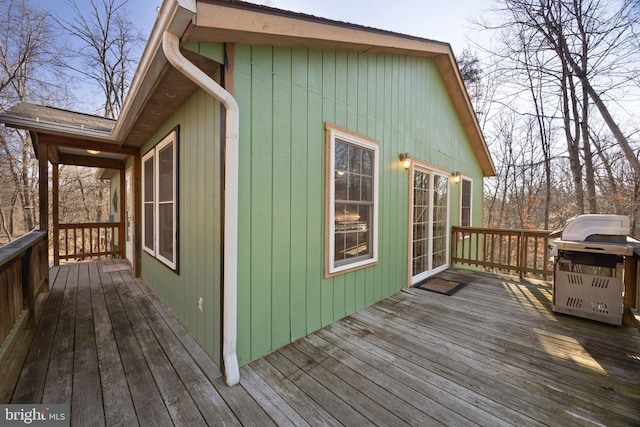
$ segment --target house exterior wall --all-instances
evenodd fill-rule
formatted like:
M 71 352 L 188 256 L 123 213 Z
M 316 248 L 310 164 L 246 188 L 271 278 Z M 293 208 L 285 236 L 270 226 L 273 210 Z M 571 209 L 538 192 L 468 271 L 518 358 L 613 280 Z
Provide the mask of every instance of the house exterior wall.
M 240 107 L 240 205 L 238 253 L 238 359 L 242 365 L 398 291 L 408 283 L 408 212 L 409 174 L 398 162 L 398 153 L 408 152 L 416 159 L 449 171 L 459 171 L 473 180 L 472 225 L 481 225 L 482 173 L 434 62 L 427 58 L 294 48 L 236 45 L 234 61 L 234 95 Z M 377 141 L 380 145 L 379 214 L 379 260 L 376 265 L 328 278 L 324 277 L 325 243 L 325 121 Z M 459 224 L 459 186 L 450 184 L 450 225 Z
M 234 95 L 240 107 L 240 157 L 238 269 L 238 358 L 241 366 L 402 289 L 408 281 L 409 172 L 401 167 L 397 154 L 408 151 L 414 159 L 444 170 L 459 171 L 473 180 L 472 225 L 481 225 L 482 173 L 436 67 L 431 59 L 389 55 L 236 45 L 234 60 Z M 143 155 L 178 125 L 179 268 L 177 274 L 142 251 L 141 274 L 212 357 L 220 363 L 221 275 L 221 124 L 219 103 L 199 89 L 143 147 Z M 325 122 L 380 142 L 379 211 L 379 262 L 373 266 L 325 279 Z M 450 184 L 450 225 L 459 224 L 459 185 Z M 201 54 L 220 49 L 209 49 L 201 42 L 197 47 Z
M 119 198 L 121 189 L 120 188 L 119 172 L 115 170 L 109 179 L 110 188 L 109 201 L 109 213 L 107 214 L 107 218 L 104 218 L 105 221 L 109 220 L 118 221 L 120 220 L 121 211 L 120 200 Z M 115 196 L 117 198 L 117 202 L 115 207 L 113 201 Z
M 141 276 L 153 288 L 200 344 L 216 361 L 220 362 L 221 322 L 221 185 L 220 104 L 201 90 L 197 90 L 175 113 L 140 150 L 143 155 L 178 126 L 178 272 L 173 271 L 143 251 L 141 255 Z M 202 297 L 202 312 L 198 306 Z

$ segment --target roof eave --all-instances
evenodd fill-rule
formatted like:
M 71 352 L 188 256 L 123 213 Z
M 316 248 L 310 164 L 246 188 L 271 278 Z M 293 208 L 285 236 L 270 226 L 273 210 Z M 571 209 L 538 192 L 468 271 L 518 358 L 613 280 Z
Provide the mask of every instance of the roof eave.
M 80 138 L 91 141 L 112 143 L 113 141 L 111 132 L 104 131 L 79 127 L 75 125 L 70 125 L 59 123 L 48 122 L 28 117 L 6 114 L 0 114 L 0 122 L 8 126 L 20 129 L 23 129 L 39 133 L 45 133 L 60 136 L 74 138 Z
M 121 110 L 113 132 L 113 138 L 124 144 L 127 135 L 131 129 L 145 104 L 164 68 L 168 63 L 162 49 L 162 40 L 164 32 L 169 31 L 179 36 L 184 33 L 192 21 L 196 13 L 196 0 L 164 0 L 146 46 L 135 73 L 123 106 Z

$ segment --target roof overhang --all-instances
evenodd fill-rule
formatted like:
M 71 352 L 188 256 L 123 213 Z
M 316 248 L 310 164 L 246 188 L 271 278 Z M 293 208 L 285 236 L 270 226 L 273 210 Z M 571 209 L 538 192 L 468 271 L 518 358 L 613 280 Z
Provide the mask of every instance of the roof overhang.
M 0 120 L 8 126 L 29 131 L 36 155 L 39 155 L 38 148 L 39 144 L 46 144 L 48 148 L 48 159 L 55 163 L 73 164 L 97 167 L 112 167 L 123 164 L 127 156 L 135 154 L 136 150 L 126 148 L 122 149 L 112 139 L 112 130 L 116 121 L 101 117 L 73 112 L 57 108 L 24 103 L 19 103 L 0 115 Z

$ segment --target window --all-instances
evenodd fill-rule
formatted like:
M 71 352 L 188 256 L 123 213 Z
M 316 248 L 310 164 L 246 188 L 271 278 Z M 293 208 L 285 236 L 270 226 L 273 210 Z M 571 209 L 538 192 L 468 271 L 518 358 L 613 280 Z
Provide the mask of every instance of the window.
M 327 186 L 328 200 L 327 207 L 326 274 L 328 276 L 370 265 L 377 262 L 377 228 L 378 206 L 377 196 L 378 180 L 378 156 L 379 146 L 377 142 L 365 138 L 327 124 Z
M 460 223 L 461 226 L 471 226 L 472 192 L 472 182 L 470 179 L 462 178 L 461 182 Z M 463 237 L 467 237 L 470 235 L 468 233 L 464 233 Z
M 174 130 L 144 156 L 142 162 L 143 193 L 142 197 L 143 203 L 143 247 L 145 251 L 176 271 L 177 262 L 176 258 L 177 240 L 177 162 L 177 131 Z

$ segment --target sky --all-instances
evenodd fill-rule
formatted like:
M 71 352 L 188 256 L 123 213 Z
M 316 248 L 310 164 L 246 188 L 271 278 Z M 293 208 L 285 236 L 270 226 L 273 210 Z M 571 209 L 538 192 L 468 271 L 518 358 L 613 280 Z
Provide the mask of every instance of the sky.
M 266 2 L 256 2 L 283 9 L 306 13 L 317 16 L 376 28 L 429 39 L 450 43 L 455 53 L 461 52 L 468 44 L 466 36 L 473 36 L 471 29 L 471 20 L 488 9 L 493 2 L 489 0 L 392 0 L 270 0 Z
M 493 0 L 396 0 L 392 1 L 386 0 L 256 0 L 251 2 L 277 8 L 310 14 L 315 16 L 357 24 L 450 43 L 457 54 L 468 45 L 466 36 L 471 34 L 471 20 L 489 9 Z M 145 34 L 149 33 L 152 27 L 155 9 L 161 5 L 161 0 L 130 0 L 128 7 L 133 15 L 144 18 L 140 22 L 145 29 Z M 57 0 L 52 3 L 61 3 L 64 8 L 64 1 Z
M 362 25 L 443 42 L 450 43 L 455 54 L 459 55 L 464 48 L 471 46 L 478 36 L 478 32 L 472 30 L 472 20 L 486 12 L 495 0 L 395 0 L 391 2 L 387 0 L 251 0 L 251 2 L 281 9 L 304 13 L 320 17 Z M 129 0 L 126 6 L 130 18 L 147 40 L 163 0 Z M 74 92 L 82 94 L 73 109 L 100 115 L 101 111 L 95 111 L 101 104 L 102 95 L 98 87 L 85 83 L 78 79 Z M 67 0 L 30 0 L 36 5 L 67 21 L 72 21 L 74 16 Z M 88 0 L 75 0 L 81 8 L 90 9 Z
M 450 43 L 457 54 L 468 45 L 466 36 L 472 34 L 470 21 L 489 9 L 493 0 L 395 0 L 391 2 L 387 0 L 255 0 L 251 3 L 262 4 L 276 8 L 305 13 L 325 18 L 348 22 L 425 38 Z M 162 0 L 130 0 L 126 6 L 130 13 L 130 18 L 141 30 L 145 37 L 149 35 Z M 36 4 L 68 20 L 73 17 L 67 0 L 33 0 Z M 78 5 L 87 4 L 87 0 L 77 0 Z

